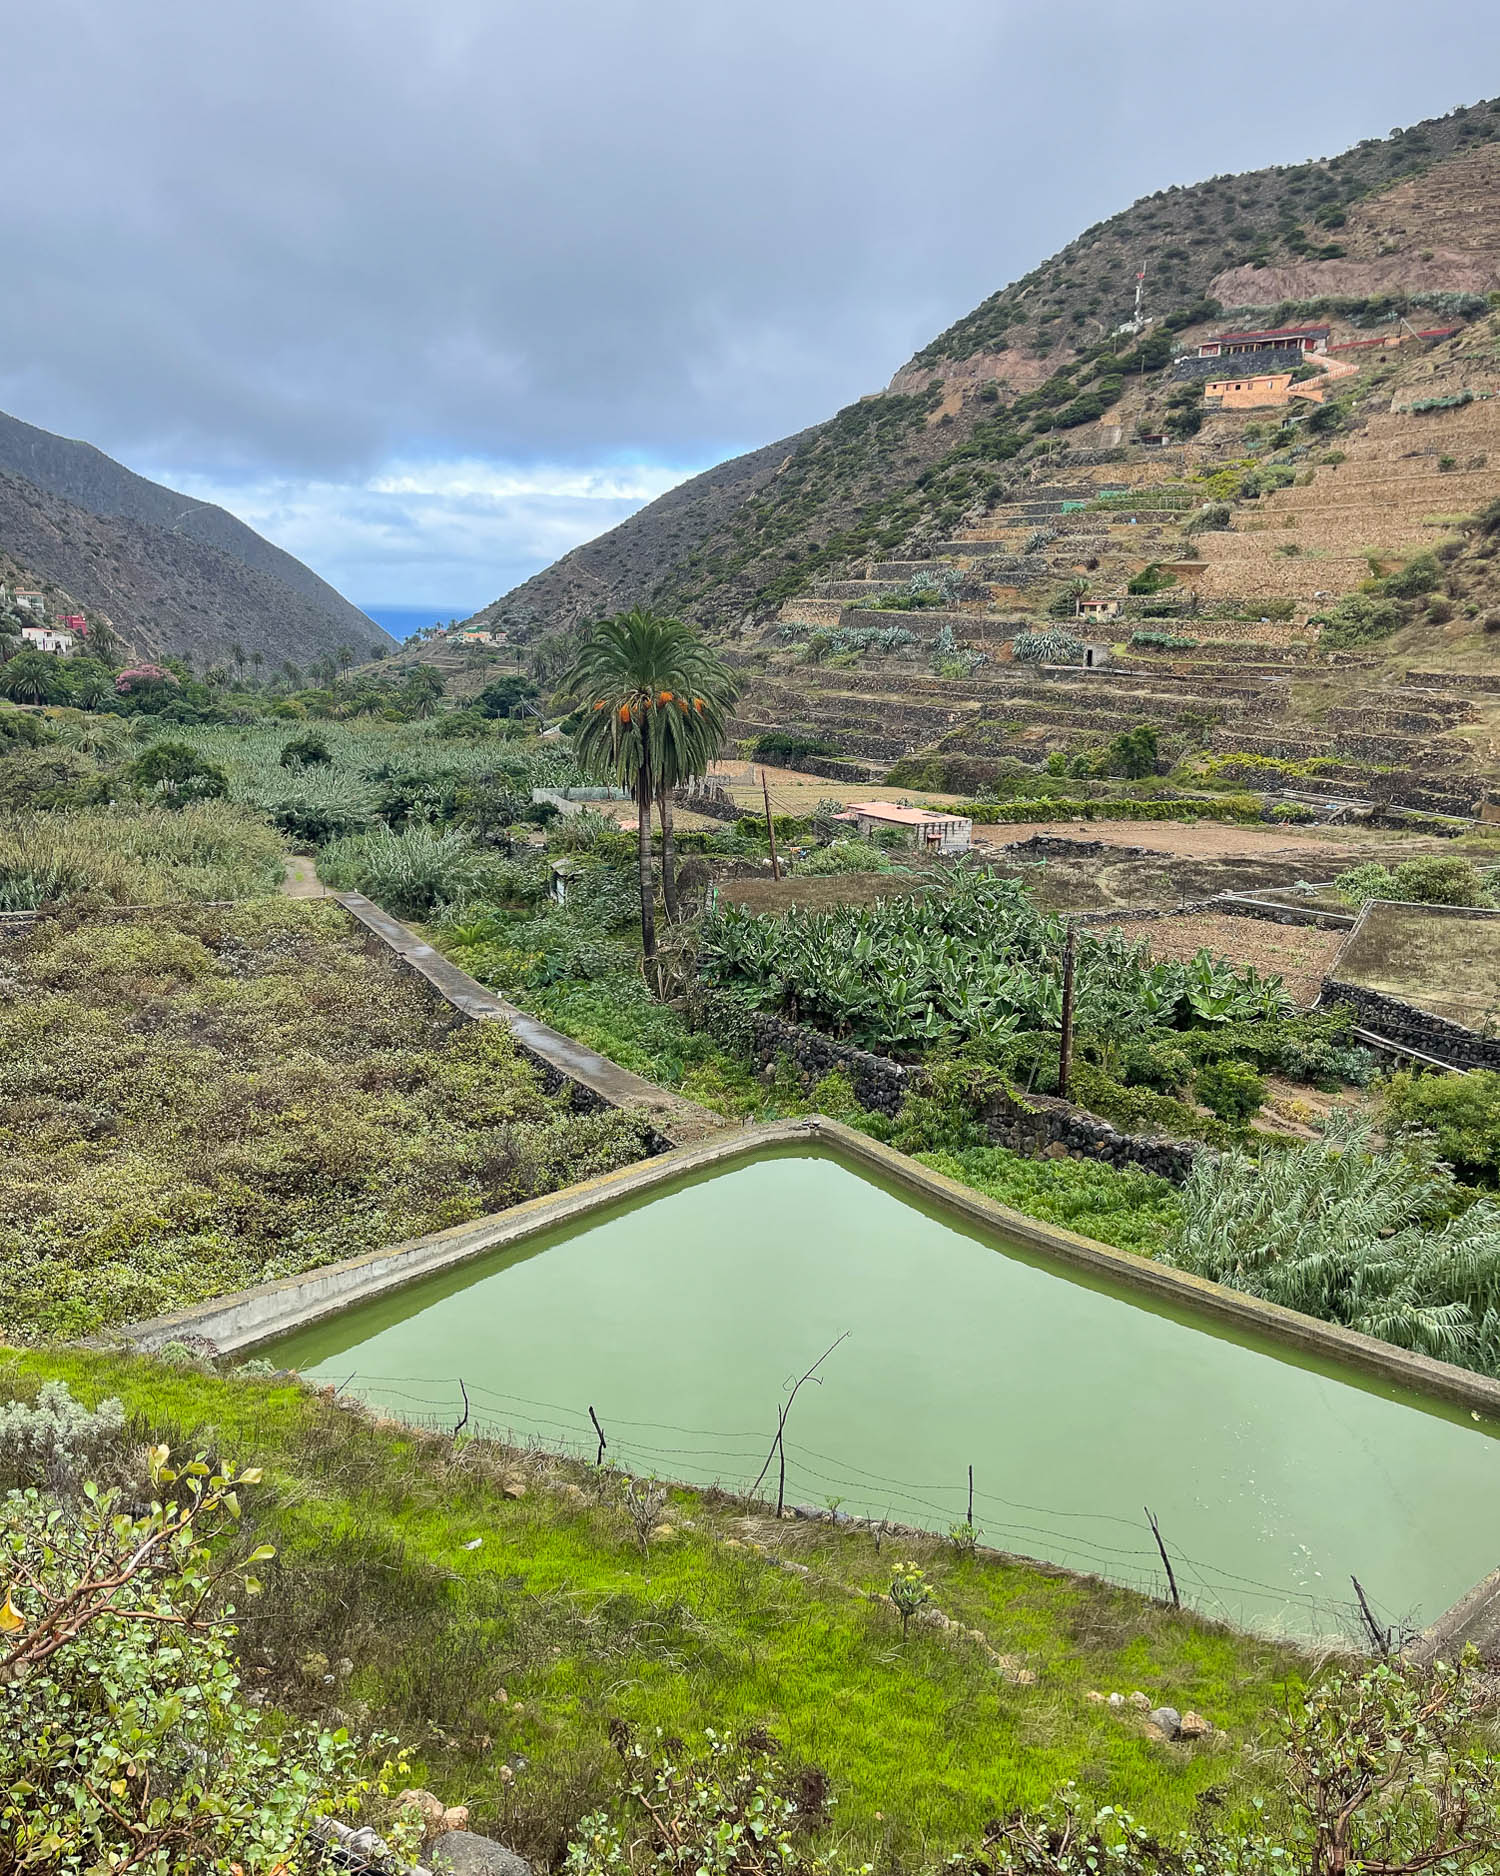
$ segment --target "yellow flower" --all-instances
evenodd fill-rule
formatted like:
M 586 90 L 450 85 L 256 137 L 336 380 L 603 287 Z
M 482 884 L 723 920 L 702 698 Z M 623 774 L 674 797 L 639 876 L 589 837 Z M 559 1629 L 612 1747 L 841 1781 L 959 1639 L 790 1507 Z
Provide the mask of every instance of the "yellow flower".
M 26 1620 L 13 1603 L 11 1589 L 7 1588 L 3 1604 L 0 1604 L 0 1633 L 14 1634 L 26 1626 Z

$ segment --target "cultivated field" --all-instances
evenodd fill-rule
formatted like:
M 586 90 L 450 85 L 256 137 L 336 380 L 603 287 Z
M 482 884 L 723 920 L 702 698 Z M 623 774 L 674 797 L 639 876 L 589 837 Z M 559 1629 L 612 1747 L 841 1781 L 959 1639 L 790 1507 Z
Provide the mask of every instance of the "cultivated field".
M 1154 957 L 1187 961 L 1204 949 L 1239 966 L 1252 966 L 1263 976 L 1280 975 L 1292 1000 L 1301 1008 L 1310 1008 L 1316 1000 L 1326 974 L 1346 934 L 1216 913 L 1193 913 L 1123 929 L 1128 937 L 1143 936 Z

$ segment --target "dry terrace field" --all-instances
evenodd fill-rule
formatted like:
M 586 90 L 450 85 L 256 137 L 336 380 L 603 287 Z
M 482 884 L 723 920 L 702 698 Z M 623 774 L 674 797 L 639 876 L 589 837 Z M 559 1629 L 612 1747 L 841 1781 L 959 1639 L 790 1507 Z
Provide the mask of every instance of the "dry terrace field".
M 1304 857 L 1310 863 L 1310 878 L 1325 878 L 1335 871 L 1391 855 L 1406 859 L 1419 852 L 1446 850 L 1449 844 L 1420 837 L 1396 838 L 1389 831 L 1343 828 L 1286 830 L 1278 827 L 1248 827 L 1230 823 L 1112 820 L 1101 819 L 1086 821 L 1048 821 L 974 825 L 975 845 L 1007 846 L 1038 834 L 1148 849 L 1191 859 Z M 1323 871 L 1311 867 L 1317 861 Z
M 1475 916 L 1457 908 L 1379 903 L 1372 905 L 1338 960 L 1339 979 L 1397 998 L 1452 1021 L 1485 1032 L 1500 1023 L 1500 914 Z

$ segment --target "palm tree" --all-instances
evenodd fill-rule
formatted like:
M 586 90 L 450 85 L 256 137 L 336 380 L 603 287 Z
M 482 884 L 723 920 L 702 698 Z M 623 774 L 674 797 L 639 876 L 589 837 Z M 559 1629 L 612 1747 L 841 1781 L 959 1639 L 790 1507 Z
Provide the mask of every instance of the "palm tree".
M 704 652 L 709 661 L 697 676 L 695 703 L 701 702 L 704 708 L 691 712 L 680 738 L 663 746 L 656 767 L 656 804 L 662 831 L 662 886 L 666 914 L 672 924 L 679 921 L 672 799 L 674 790 L 704 775 L 721 751 L 730 708 L 737 690 L 733 678 L 717 659 Z
M 584 718 L 573 742 L 581 766 L 601 779 L 612 778 L 633 791 L 637 809 L 637 842 L 643 952 L 648 964 L 656 959 L 655 890 L 651 851 L 651 811 L 669 788 L 704 770 L 719 746 L 734 691 L 733 679 L 720 661 L 686 624 L 637 608 L 596 624 L 563 683 L 579 699 Z M 664 863 L 669 867 L 670 808 L 664 810 Z M 675 909 L 675 879 L 668 904 Z
M 264 653 L 259 650 L 255 650 L 250 653 L 250 662 L 254 668 L 256 681 L 259 682 L 264 661 Z

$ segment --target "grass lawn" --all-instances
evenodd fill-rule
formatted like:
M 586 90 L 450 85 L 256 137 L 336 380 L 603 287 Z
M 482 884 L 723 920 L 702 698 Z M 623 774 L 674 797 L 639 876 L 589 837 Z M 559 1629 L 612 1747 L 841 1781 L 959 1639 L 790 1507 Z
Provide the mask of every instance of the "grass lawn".
M 266 1466 L 266 1485 L 245 1492 L 245 1540 L 278 1545 L 262 1594 L 242 1610 L 241 1651 L 249 1680 L 279 1706 L 393 1731 L 416 1751 L 416 1781 L 474 1809 L 474 1822 L 536 1859 L 555 1860 L 576 1818 L 605 1800 L 613 1782 L 610 1719 L 684 1736 L 768 1722 L 795 1755 L 831 1775 L 846 1859 L 897 1871 L 933 1861 L 1009 1806 L 1039 1803 L 1070 1778 L 1162 1829 L 1187 1823 L 1199 1794 L 1216 1787 L 1235 1810 L 1271 1775 L 1253 1749 L 1271 1743 L 1284 1681 L 1308 1674 L 1307 1658 L 1104 1585 L 989 1556 L 965 1557 L 941 1539 L 886 1536 L 776 1520 L 711 1496 L 675 1491 L 663 1516 L 675 1529 L 644 1554 L 604 1475 L 564 1462 L 377 1423 L 282 1381 L 214 1376 L 100 1353 L 25 1351 L 0 1355 L 0 1398 L 29 1397 L 43 1378 L 63 1377 L 87 1404 L 115 1393 L 134 1417 L 135 1434 Z M 1135 1691 L 1202 1713 L 1228 1734 L 1217 1746 L 1152 1743 L 1135 1714 L 1090 1702 L 1089 1691 Z M 908 1640 L 882 1593 L 898 1558 L 920 1561 L 956 1632 L 913 1626 Z

